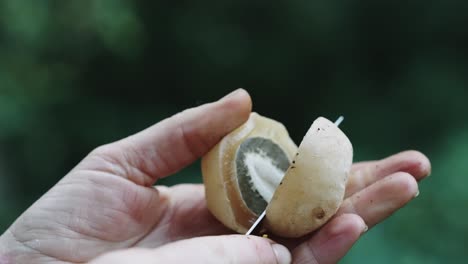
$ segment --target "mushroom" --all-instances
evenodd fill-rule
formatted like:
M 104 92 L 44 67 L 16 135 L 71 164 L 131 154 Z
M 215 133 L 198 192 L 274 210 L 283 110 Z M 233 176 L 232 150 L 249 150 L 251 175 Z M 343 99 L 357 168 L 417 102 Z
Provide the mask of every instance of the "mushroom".
M 226 136 L 211 150 L 202 158 L 202 171 L 208 208 L 216 218 L 228 227 L 240 233 L 245 233 L 265 208 L 271 199 L 285 172 L 289 167 L 298 148 L 290 138 L 286 129 L 281 123 L 252 112 L 247 122 Z
M 285 127 L 277 121 L 252 113 L 247 122 L 226 136 L 202 158 L 202 171 L 206 195 L 207 205 L 212 214 L 226 226 L 240 233 L 245 233 L 266 208 L 266 228 L 274 234 L 284 237 L 297 237 L 307 234 L 324 224 L 337 210 L 343 199 L 345 186 L 352 161 L 352 146 L 347 138 L 336 125 L 324 118 L 318 118 L 312 125 L 298 148 L 290 138 Z
M 299 147 L 297 154 L 274 195 L 266 210 L 266 224 L 268 230 L 277 235 L 285 237 L 299 237 L 311 232 L 324 224 L 335 214 L 342 202 L 349 173 L 352 164 L 353 150 L 350 141 L 336 125 L 323 117 L 318 117 L 306 134 Z

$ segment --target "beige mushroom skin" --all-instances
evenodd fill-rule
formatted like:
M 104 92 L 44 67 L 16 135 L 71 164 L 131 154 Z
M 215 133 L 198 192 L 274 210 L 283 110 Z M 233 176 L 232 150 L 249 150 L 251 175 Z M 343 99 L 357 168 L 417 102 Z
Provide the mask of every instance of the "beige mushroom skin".
M 212 149 L 203 157 L 201 163 L 207 206 L 213 215 L 226 226 L 240 233 L 245 233 L 259 216 L 251 211 L 242 199 L 239 188 L 234 160 L 238 147 L 245 139 L 253 137 L 261 137 L 268 138 L 281 147 L 291 162 L 298 148 L 291 139 L 285 127 L 280 123 L 276 121 L 262 116 L 252 112 L 247 122 L 226 136 Z
M 290 138 L 286 129 L 280 122 L 252 113 L 247 122 L 226 136 L 211 150 L 202 159 L 202 171 L 208 208 L 214 216 L 226 226 L 240 233 L 245 233 L 259 216 L 249 209 L 242 197 L 238 181 L 235 161 L 236 153 L 243 141 L 253 137 L 262 137 L 270 140 L 279 146 L 284 152 L 289 160 L 290 165 L 268 204 L 265 222 L 265 226 L 269 232 L 282 237 L 299 237 L 311 232 L 321 226 L 334 215 L 342 202 L 346 184 L 352 161 L 353 151 L 351 143 L 345 135 L 335 124 L 324 118 L 320 117 L 312 125 L 298 148 Z
M 297 154 L 279 186 L 276 190 L 266 212 L 266 225 L 268 230 L 277 235 L 284 237 L 300 237 L 315 230 L 326 222 L 335 214 L 342 202 L 349 173 L 352 164 L 353 150 L 351 143 L 345 135 L 335 124 L 324 118 L 320 117 L 311 126 L 300 145 Z

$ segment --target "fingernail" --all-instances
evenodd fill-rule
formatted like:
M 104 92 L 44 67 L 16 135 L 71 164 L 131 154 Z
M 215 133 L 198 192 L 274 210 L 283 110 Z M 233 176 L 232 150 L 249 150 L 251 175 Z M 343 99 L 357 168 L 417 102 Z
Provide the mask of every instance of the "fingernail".
M 420 192 L 419 190 L 418 190 L 413 197 L 415 198 L 419 196 Z
M 274 244 L 273 243 L 272 248 L 275 254 L 276 258 L 278 264 L 290 264 L 292 260 L 291 254 L 287 248 L 282 245 L 278 244 Z
M 221 100 L 224 100 L 234 98 L 238 96 L 238 95 L 243 93 L 245 91 L 241 88 L 239 88 L 234 91 L 223 97 Z
M 369 226 L 365 225 L 362 232 L 363 233 L 367 232 L 369 228 L 367 227 Z
M 427 177 L 431 176 L 432 170 L 432 168 L 430 168 L 428 172 L 426 177 Z

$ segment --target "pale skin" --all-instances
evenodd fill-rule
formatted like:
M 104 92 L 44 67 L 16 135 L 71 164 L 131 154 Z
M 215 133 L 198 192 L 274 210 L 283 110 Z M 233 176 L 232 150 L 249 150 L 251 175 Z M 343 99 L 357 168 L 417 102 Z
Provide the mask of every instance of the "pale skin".
M 190 164 L 207 152 L 224 136 L 247 120 L 251 111 L 251 100 L 246 91 L 240 89 L 216 102 L 190 109 L 164 120 L 141 132 L 119 141 L 97 148 L 18 218 L 0 238 L 0 263 L 79 263 L 90 262 L 94 264 L 109 263 L 183 263 L 188 260 L 192 263 L 335 263 L 346 254 L 363 233 L 388 217 L 418 195 L 418 182 L 431 173 L 430 161 L 422 154 L 415 151 L 402 152 L 382 160 L 354 164 L 347 187 L 345 199 L 336 216 L 319 230 L 308 236 L 300 239 L 287 240 L 276 238 L 271 239 L 233 234 L 214 218 L 206 207 L 203 184 L 185 184 L 172 187 L 152 186 L 161 178 L 169 176 Z

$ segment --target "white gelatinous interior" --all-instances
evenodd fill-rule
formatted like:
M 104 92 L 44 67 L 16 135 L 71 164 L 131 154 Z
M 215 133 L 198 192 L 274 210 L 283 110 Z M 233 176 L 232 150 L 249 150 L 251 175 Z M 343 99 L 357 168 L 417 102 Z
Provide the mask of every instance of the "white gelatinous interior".
M 275 166 L 270 158 L 263 154 L 251 152 L 245 154 L 244 163 L 248 169 L 251 179 L 253 186 L 259 193 L 265 201 L 270 202 L 276 189 L 280 183 L 284 175 L 284 172 L 276 166 Z

